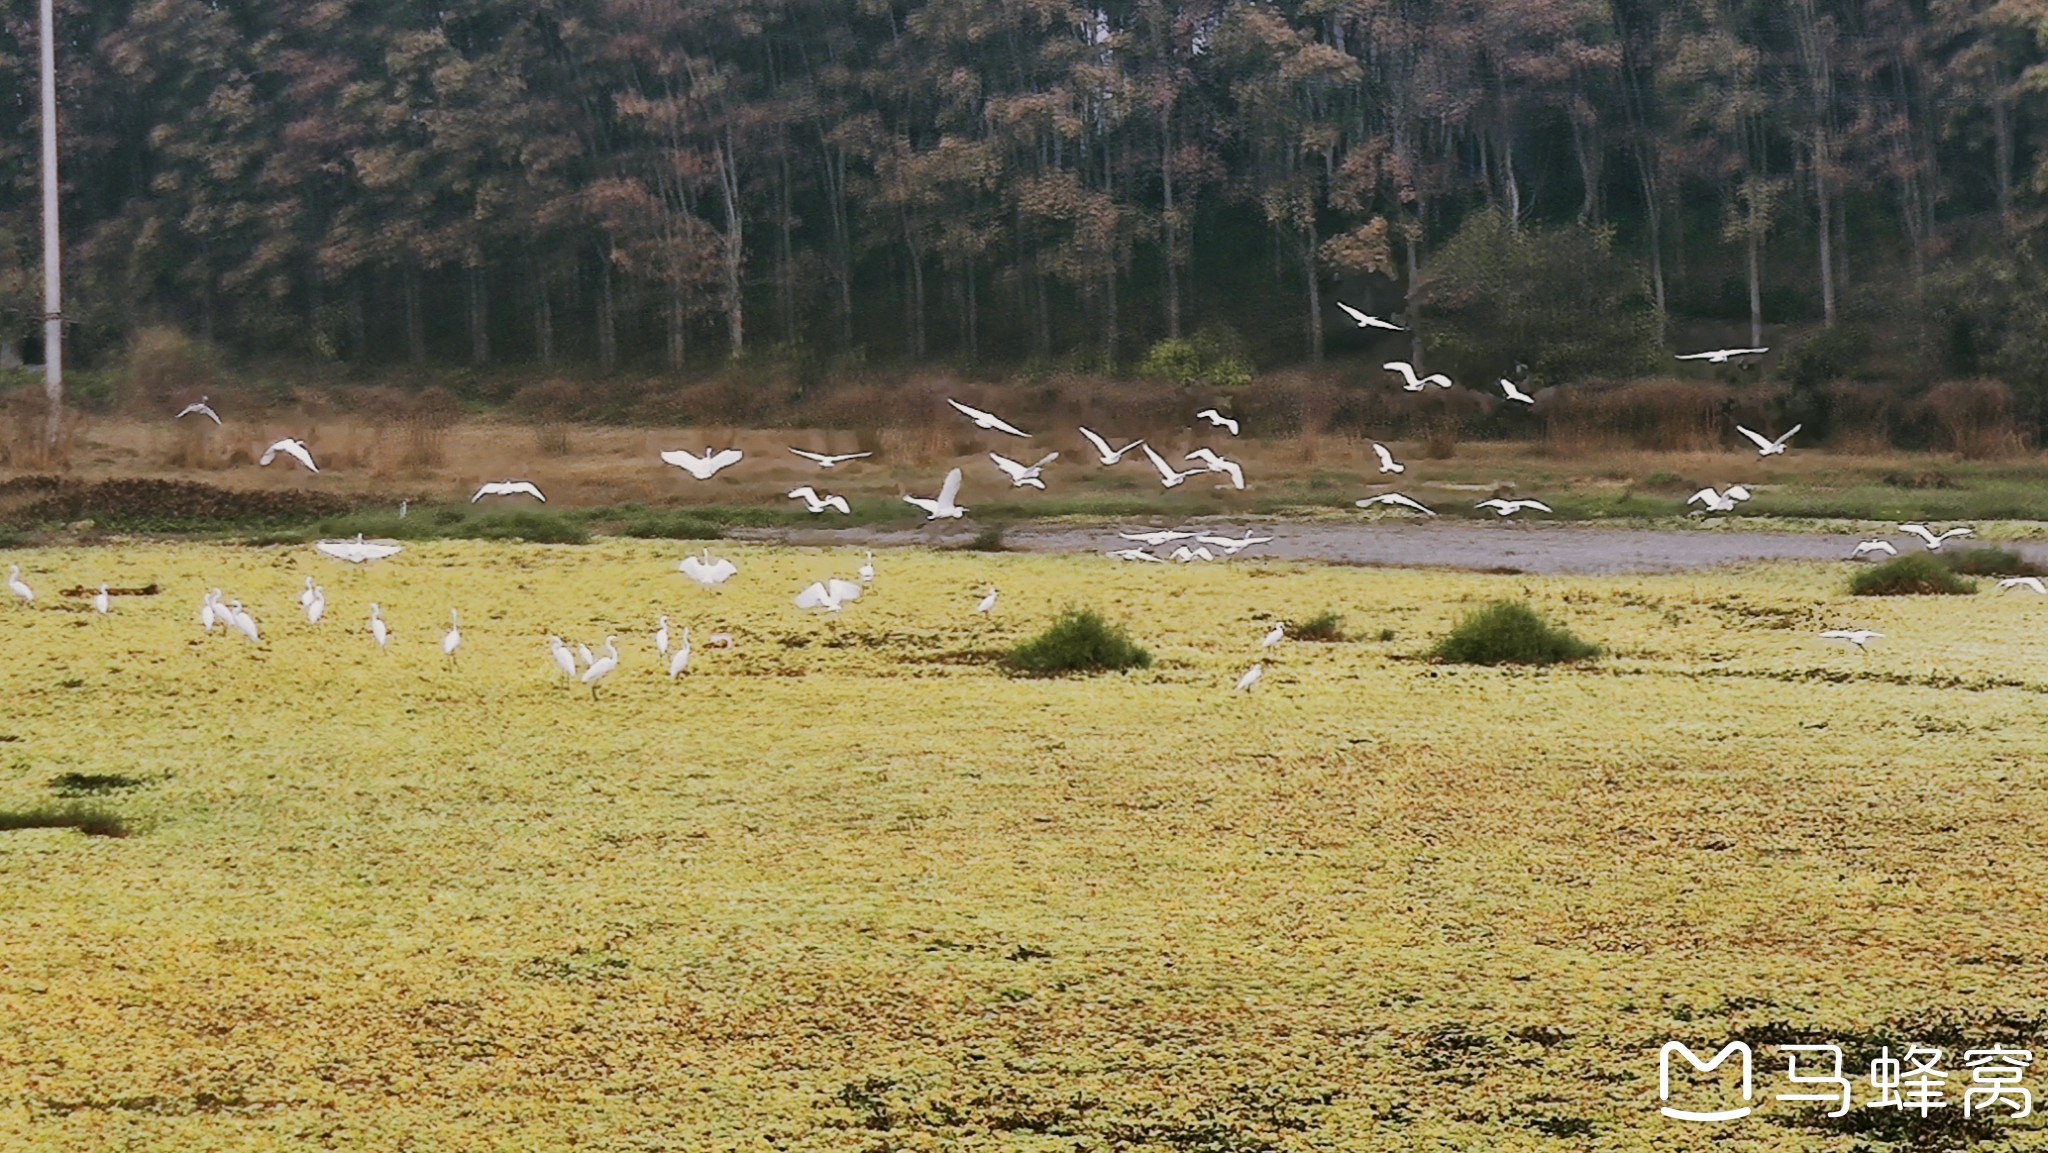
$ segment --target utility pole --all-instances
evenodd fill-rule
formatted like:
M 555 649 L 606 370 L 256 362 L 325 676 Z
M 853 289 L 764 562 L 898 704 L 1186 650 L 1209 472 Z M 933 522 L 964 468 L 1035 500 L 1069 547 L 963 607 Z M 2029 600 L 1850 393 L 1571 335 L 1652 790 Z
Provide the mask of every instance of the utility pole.
M 45 386 L 47 407 L 46 448 L 54 452 L 58 441 L 63 396 L 62 375 L 62 324 L 59 253 L 56 105 L 53 0 L 41 0 L 40 22 L 42 158 L 44 267 Z

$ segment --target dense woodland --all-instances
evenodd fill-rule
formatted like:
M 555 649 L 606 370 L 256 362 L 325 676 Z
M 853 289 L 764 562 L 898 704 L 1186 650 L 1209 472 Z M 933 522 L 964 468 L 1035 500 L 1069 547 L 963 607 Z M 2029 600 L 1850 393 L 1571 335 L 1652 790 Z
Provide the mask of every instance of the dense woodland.
M 59 0 L 67 305 L 88 356 L 145 325 L 172 324 L 227 349 L 374 365 L 406 362 L 672 368 L 778 355 L 851 363 L 1130 366 L 1165 338 L 1228 332 L 1266 366 L 1378 348 L 1335 310 L 1336 298 L 1431 329 L 1432 299 L 1455 319 L 1460 293 L 1430 289 L 1438 257 L 1481 219 L 1484 237 L 1575 235 L 1602 252 L 1591 266 L 1623 283 L 1594 303 L 1655 314 L 1657 326 L 1715 318 L 1733 335 L 1757 325 L 1881 325 L 1936 288 L 1951 314 L 1923 342 L 1956 373 L 1990 371 L 2028 346 L 2025 294 L 2040 291 L 2029 242 L 2042 228 L 2043 6 L 2019 0 L 464 0 L 425 6 L 377 0 Z M 14 128 L 0 137 L 0 299 L 31 328 L 39 312 L 34 9 L 16 5 L 0 46 Z

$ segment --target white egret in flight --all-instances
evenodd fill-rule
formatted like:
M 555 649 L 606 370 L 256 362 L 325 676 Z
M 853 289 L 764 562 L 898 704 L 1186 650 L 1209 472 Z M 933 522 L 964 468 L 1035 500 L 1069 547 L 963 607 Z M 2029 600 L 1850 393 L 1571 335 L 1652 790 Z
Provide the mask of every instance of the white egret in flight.
M 1398 493 L 1389 493 L 1354 501 L 1355 507 L 1368 508 L 1377 505 L 1387 505 L 1405 507 L 1432 517 L 1439 515 L 1432 510 L 1406 495 Z
M 1239 422 L 1222 414 L 1216 409 L 1209 408 L 1195 414 L 1197 420 L 1207 420 L 1214 426 L 1224 428 L 1233 436 L 1238 436 L 1240 427 Z
M 817 463 L 822 469 L 829 469 L 848 461 L 865 458 L 873 455 L 873 452 L 860 452 L 844 454 L 819 454 L 791 447 L 789 451 L 794 454 Z
M 687 556 L 679 562 L 678 570 L 688 578 L 704 587 L 713 587 L 723 583 L 737 573 L 737 567 L 727 558 L 711 559 L 707 546 L 702 558 Z
M 471 503 L 475 503 L 485 496 L 499 496 L 528 495 L 546 504 L 546 499 L 541 490 L 530 481 L 508 481 L 492 482 L 482 484 L 471 499 Z
M 1784 454 L 1787 449 L 1787 442 L 1802 429 L 1804 425 L 1795 425 L 1775 440 L 1770 440 L 1758 433 L 1743 426 L 1737 426 L 1737 431 L 1757 446 L 1760 458 Z
M 1010 478 L 1013 487 L 1031 486 L 1042 490 L 1046 487 L 1041 476 L 1042 469 L 1048 464 L 1058 459 L 1060 454 L 1056 452 L 1047 454 L 1030 467 L 999 454 L 991 452 L 988 457 Z
M 1929 551 L 1939 551 L 1944 543 L 1951 539 L 1972 536 L 1973 530 L 1966 527 L 1955 527 L 1947 530 L 1937 536 L 1924 524 L 1901 524 L 1900 531 L 1917 537 L 1923 541 Z
M 1419 377 L 1411 363 L 1403 361 L 1392 361 L 1383 363 L 1383 369 L 1397 372 L 1404 378 L 1404 391 L 1415 392 L 1423 391 L 1431 383 L 1447 389 L 1454 386 L 1450 378 L 1440 373 Z
M 1095 449 L 1103 466 L 1112 466 L 1118 463 L 1126 454 L 1144 443 L 1142 439 L 1130 442 L 1120 449 L 1111 450 L 1107 442 L 1097 434 L 1084 426 L 1078 429 Z
M 970 418 L 977 427 L 988 430 L 999 431 L 1023 438 L 1028 438 L 1029 434 L 1004 421 L 990 413 L 965 405 L 948 397 L 947 403 L 964 415 Z
M 802 500 L 810 513 L 815 514 L 823 513 L 829 509 L 835 509 L 842 514 L 850 515 L 850 506 L 844 497 L 839 495 L 821 495 L 812 486 L 804 485 L 792 490 L 786 494 L 789 498 Z
M 713 452 L 708 446 L 703 456 L 698 456 L 683 450 L 666 451 L 659 454 L 661 460 L 684 470 L 698 480 L 707 480 L 721 470 L 739 462 L 744 456 L 739 450 L 730 448 Z
M 208 397 L 202 396 L 199 401 L 187 406 L 177 414 L 177 418 L 182 418 L 196 413 L 211 418 L 216 425 L 221 425 L 221 419 L 218 415 L 208 404 Z
M 955 504 L 962 478 L 961 470 L 956 467 L 949 471 L 936 498 L 923 498 L 907 495 L 901 499 L 926 511 L 928 521 L 946 518 L 957 519 L 963 517 L 968 510 Z
M 277 441 L 268 447 L 259 459 L 259 465 L 269 465 L 281 451 L 296 460 L 312 473 L 320 472 L 304 442 L 295 439 L 287 438 Z
M 1372 447 L 1379 459 L 1379 473 L 1384 474 L 1405 472 L 1406 465 L 1396 462 L 1388 447 L 1374 441 Z
M 1359 328 L 1372 328 L 1398 332 L 1408 331 L 1403 328 L 1379 317 L 1367 314 L 1340 301 L 1336 305 L 1353 320 Z

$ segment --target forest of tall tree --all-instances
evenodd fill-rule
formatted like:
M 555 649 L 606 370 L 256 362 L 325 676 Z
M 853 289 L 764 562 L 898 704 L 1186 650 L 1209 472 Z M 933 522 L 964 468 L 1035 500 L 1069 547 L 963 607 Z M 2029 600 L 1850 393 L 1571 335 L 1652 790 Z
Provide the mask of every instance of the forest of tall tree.
M 1830 326 L 1880 302 L 1975 299 L 1993 320 L 1956 321 L 1929 338 L 1958 365 L 2024 344 L 2012 299 L 2046 281 L 2029 254 L 2048 202 L 2038 164 L 2048 8 L 2028 0 L 456 0 L 431 5 L 375 0 L 59 0 L 66 305 L 88 347 L 113 348 L 140 326 L 170 324 L 228 350 L 348 362 L 683 367 L 792 350 L 878 362 L 1131 364 L 1156 342 L 1204 329 L 1234 332 L 1263 364 L 1315 361 L 1360 339 L 1334 300 L 1426 323 L 1433 263 L 1482 217 L 1497 235 L 1564 230 L 1598 238 L 1645 307 L 1662 318 Z M 0 165 L 0 301 L 28 330 L 39 315 L 34 12 L 17 6 L 0 29 L 0 88 L 11 100 Z

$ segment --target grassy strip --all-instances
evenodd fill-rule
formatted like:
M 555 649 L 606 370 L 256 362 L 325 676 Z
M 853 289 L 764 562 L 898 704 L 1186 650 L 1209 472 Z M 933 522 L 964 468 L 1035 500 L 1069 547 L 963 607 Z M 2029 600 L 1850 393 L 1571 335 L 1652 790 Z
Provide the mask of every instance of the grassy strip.
M 73 828 L 89 836 L 126 837 L 135 831 L 119 816 L 83 805 L 67 805 L 45 805 L 19 810 L 0 810 L 0 832 L 44 828 Z

